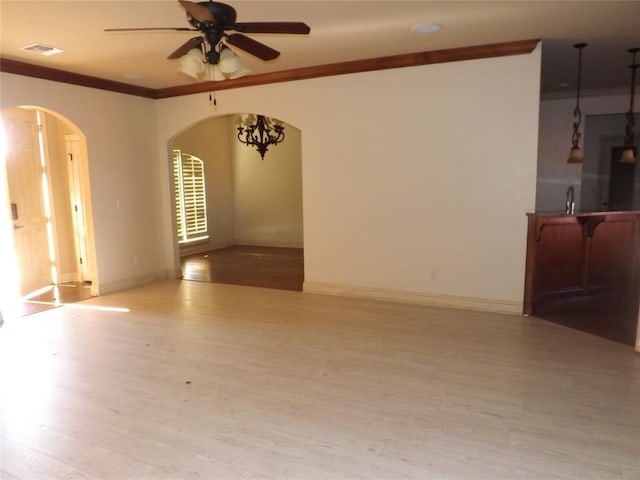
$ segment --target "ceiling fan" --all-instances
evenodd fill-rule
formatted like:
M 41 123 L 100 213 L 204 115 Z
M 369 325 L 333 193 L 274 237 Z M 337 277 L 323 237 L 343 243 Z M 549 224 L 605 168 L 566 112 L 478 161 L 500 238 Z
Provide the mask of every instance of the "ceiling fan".
M 176 59 L 184 56 L 194 49 L 201 49 L 205 62 L 215 66 L 220 60 L 220 55 L 224 48 L 228 48 L 222 42 L 236 47 L 252 55 L 265 61 L 273 60 L 280 55 L 278 51 L 245 35 L 266 33 L 277 34 L 310 34 L 310 27 L 302 22 L 236 22 L 236 12 L 234 8 L 226 4 L 214 1 L 194 2 L 183 0 L 178 0 L 181 6 L 185 9 L 188 21 L 194 28 L 184 27 L 119 28 L 104 29 L 109 32 L 166 30 L 181 31 L 200 31 L 199 35 L 188 40 L 167 57 L 170 59 Z M 238 33 L 226 33 L 231 30 Z

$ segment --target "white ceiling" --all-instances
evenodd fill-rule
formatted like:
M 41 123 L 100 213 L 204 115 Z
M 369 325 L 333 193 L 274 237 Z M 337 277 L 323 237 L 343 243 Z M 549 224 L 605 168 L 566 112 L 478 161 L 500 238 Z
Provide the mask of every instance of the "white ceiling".
M 368 58 L 535 38 L 543 39 L 543 92 L 574 91 L 577 59 L 574 43 L 585 41 L 590 44 L 584 51 L 583 85 L 585 89 L 629 89 L 629 47 L 640 47 L 640 1 L 381 1 L 299 0 L 295 1 L 229 0 L 229 4 L 236 8 L 239 22 L 268 21 L 303 21 L 311 27 L 311 35 L 250 35 L 255 39 L 281 51 L 281 57 L 266 63 L 235 49 L 254 74 Z M 0 57 L 151 88 L 163 88 L 188 84 L 196 81 L 177 72 L 179 60 L 166 60 L 167 56 L 197 32 L 131 32 L 105 33 L 104 28 L 147 27 L 189 27 L 184 10 L 176 0 L 59 1 L 1 0 L 0 5 Z M 36 43 L 65 49 L 64 54 L 48 57 L 21 51 L 20 47 Z M 442 24 L 442 31 L 419 36 L 409 29 L 418 22 Z

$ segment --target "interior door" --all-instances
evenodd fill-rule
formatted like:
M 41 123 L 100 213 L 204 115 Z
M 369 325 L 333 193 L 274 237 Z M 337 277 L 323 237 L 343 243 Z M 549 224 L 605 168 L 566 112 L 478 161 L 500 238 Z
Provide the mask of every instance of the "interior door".
M 87 224 L 85 206 L 85 197 L 82 186 L 82 174 L 80 165 L 83 160 L 82 156 L 83 154 L 82 143 L 78 136 L 74 134 L 65 136 L 67 156 L 68 160 L 69 184 L 70 201 L 72 212 L 72 217 L 76 254 L 78 264 L 77 268 L 80 273 L 79 281 L 92 281 L 92 276 L 91 268 L 88 258 L 88 249 Z
M 51 268 L 47 235 L 47 219 L 43 191 L 43 185 L 46 179 L 40 157 L 37 116 L 35 111 L 17 108 L 3 112 L 3 120 L 8 139 L 8 151 L 6 160 L 8 186 L 14 230 L 15 252 L 20 275 L 20 294 L 25 295 L 52 283 Z
M 610 211 L 625 211 L 633 209 L 635 175 L 636 163 L 630 164 L 620 163 L 619 159 L 623 151 L 623 147 L 616 147 L 612 149 L 608 206 Z

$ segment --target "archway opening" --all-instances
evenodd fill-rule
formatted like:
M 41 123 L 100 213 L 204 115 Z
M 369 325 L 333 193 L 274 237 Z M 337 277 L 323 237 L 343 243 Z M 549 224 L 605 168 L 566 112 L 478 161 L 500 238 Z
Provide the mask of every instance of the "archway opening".
M 4 318 L 17 317 L 81 300 L 97 293 L 95 263 L 86 140 L 80 129 L 67 119 L 55 112 L 32 106 L 17 106 L 4 109 L 1 113 L 2 122 L 3 148 L 0 169 L 0 178 L 2 204 L 0 220 L 2 263 L 8 267 L 3 269 L 0 306 Z
M 285 139 L 276 145 L 270 146 L 263 159 L 258 150 L 238 141 L 238 120 L 249 115 L 239 113 L 207 118 L 187 128 L 170 139 L 172 182 L 171 191 L 174 232 L 174 251 L 177 270 L 182 279 L 293 290 L 301 290 L 304 278 L 301 137 L 300 130 L 282 121 Z M 177 159 L 186 157 L 202 161 L 202 188 L 206 197 L 204 210 L 192 213 L 191 218 L 200 218 L 207 227 L 197 232 L 193 241 L 179 237 L 185 221 L 180 219 L 180 175 L 176 163 Z

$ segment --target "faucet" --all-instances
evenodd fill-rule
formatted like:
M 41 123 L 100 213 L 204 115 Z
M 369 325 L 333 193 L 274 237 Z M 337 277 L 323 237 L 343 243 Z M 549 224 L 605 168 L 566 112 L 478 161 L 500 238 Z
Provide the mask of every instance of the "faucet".
M 574 188 L 573 186 L 569 186 L 566 192 L 566 204 L 565 213 L 568 214 L 573 214 L 575 213 L 574 192 Z

